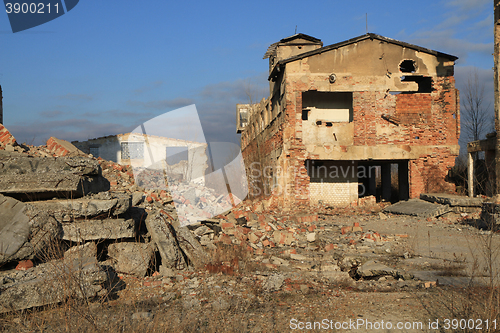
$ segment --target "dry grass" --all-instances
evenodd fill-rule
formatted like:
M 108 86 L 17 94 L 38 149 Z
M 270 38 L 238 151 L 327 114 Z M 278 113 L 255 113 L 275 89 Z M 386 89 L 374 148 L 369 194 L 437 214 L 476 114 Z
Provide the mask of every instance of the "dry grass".
M 474 232 L 467 236 L 468 245 L 474 261 L 467 267 L 464 262 L 446 265 L 432 268 L 443 271 L 441 276 L 455 276 L 466 277 L 469 283 L 461 287 L 445 287 L 438 289 L 436 295 L 429 300 L 425 301 L 427 310 L 433 318 L 443 318 L 456 319 L 455 323 L 459 324 L 458 328 L 452 327 L 452 331 L 469 332 L 478 332 L 477 327 L 465 327 L 464 318 L 468 324 L 470 319 L 474 320 L 476 325 L 482 324 L 481 332 L 500 332 L 500 299 L 499 266 L 500 245 L 498 235 L 493 232 Z M 485 326 L 486 320 L 490 323 L 489 327 Z

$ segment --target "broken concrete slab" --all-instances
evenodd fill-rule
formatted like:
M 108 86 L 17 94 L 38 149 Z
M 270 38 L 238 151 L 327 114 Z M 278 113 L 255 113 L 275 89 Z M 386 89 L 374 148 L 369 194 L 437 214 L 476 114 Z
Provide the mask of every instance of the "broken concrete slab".
M 389 267 L 373 260 L 371 260 L 358 267 L 357 271 L 358 275 L 364 278 L 371 278 L 381 276 L 390 275 L 396 278 L 401 278 L 405 280 L 409 280 L 409 279 L 413 278 L 412 274 L 406 272 L 402 270 Z
M 25 212 L 26 208 L 25 204 L 12 198 L 0 195 L 0 262 L 4 262 L 10 259 L 28 240 L 30 232 L 29 219 Z
M 88 258 L 97 257 L 97 247 L 95 243 L 93 242 L 89 242 L 81 245 L 75 246 L 74 246 L 67 250 L 64 254 L 64 258 L 67 260 L 73 260 L 81 258 Z
M 101 174 L 101 169 L 97 161 L 89 158 L 81 157 L 31 157 L 17 153 L 0 151 L 0 193 L 5 194 L 23 200 L 37 200 L 55 197 L 80 197 L 90 193 L 96 193 L 109 190 L 109 183 Z
M 54 218 L 43 212 L 38 211 L 29 205 L 12 198 L 0 194 L 0 264 L 10 261 L 18 260 L 31 259 L 35 257 L 45 257 L 48 251 L 48 247 L 57 237 L 60 231 L 60 226 Z
M 383 211 L 387 213 L 408 215 L 415 216 L 423 218 L 436 217 L 451 211 L 453 210 L 447 205 L 442 205 L 418 199 L 411 199 L 407 201 L 402 201 L 394 204 L 383 209 Z
M 132 238 L 136 236 L 135 220 L 131 219 L 123 219 L 121 218 L 115 219 L 96 220 L 85 220 L 62 224 L 62 231 L 61 238 L 64 240 L 79 242 L 90 240 L 111 239 Z
M 209 258 L 202 246 L 198 241 L 191 231 L 186 227 L 174 227 L 179 247 L 180 247 L 193 266 L 198 268 L 202 267 L 209 262 Z
M 424 194 L 420 194 L 420 199 L 423 200 L 444 205 L 454 206 L 471 207 L 481 207 L 482 203 L 483 203 L 484 199 L 479 197 L 473 197 L 461 196 L 453 194 L 439 193 L 432 193 Z
M 157 212 L 150 212 L 145 222 L 152 239 L 158 247 L 158 250 L 162 259 L 162 265 L 166 269 L 174 269 L 181 270 L 187 268 L 187 263 L 183 253 L 177 242 L 175 229 L 171 224 L 166 216 Z
M 105 213 L 109 216 L 117 216 L 126 212 L 129 208 L 131 204 L 131 196 L 127 194 L 114 194 L 108 199 L 102 199 L 90 197 L 86 197 L 75 199 L 59 199 L 39 201 L 30 202 L 29 204 L 41 211 L 47 211 L 59 221 L 62 222 L 68 222 L 74 219 L 85 217 L 93 217 Z
M 116 243 L 108 245 L 108 254 L 114 261 L 113 268 L 118 272 L 133 275 L 141 278 L 145 276 L 154 254 L 154 252 L 152 244 L 146 243 L 133 243 L 125 242 L 123 243 Z
M 67 258 L 60 260 L 54 260 L 23 271 L 17 271 L 3 275 L 0 280 L 0 313 L 31 308 L 60 302 L 70 298 L 77 298 L 90 299 L 107 293 L 106 285 L 109 281 L 107 273 L 98 265 L 96 257 L 87 257 L 87 249 L 81 249 L 75 250 Z M 83 250 L 81 255 L 77 254 L 78 250 Z

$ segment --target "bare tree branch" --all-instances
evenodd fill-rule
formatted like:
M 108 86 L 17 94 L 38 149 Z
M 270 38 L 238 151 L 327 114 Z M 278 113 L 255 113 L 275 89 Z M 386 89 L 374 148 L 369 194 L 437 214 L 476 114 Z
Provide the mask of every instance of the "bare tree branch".
M 485 88 L 485 83 L 479 80 L 477 69 L 474 69 L 469 75 L 465 87 L 462 93 L 462 99 L 463 111 L 461 112 L 463 133 L 468 141 L 474 141 L 479 140 L 484 137 L 487 131 L 491 129 L 489 115 L 488 111 L 491 105 L 492 104 L 485 105 L 485 96 L 484 92 Z

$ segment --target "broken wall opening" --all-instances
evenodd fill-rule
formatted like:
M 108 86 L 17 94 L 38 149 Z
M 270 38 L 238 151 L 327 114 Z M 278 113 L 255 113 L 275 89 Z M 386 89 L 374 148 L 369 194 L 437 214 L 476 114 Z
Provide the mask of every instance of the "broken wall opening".
M 433 82 L 431 77 L 427 77 L 420 75 L 407 75 L 401 77 L 401 82 L 416 82 L 418 85 L 418 89 L 416 93 L 431 93 L 433 90 L 432 86 L 432 82 Z M 403 92 L 406 93 L 414 93 L 416 92 Z
M 305 160 L 305 166 L 310 179 L 309 188 L 310 202 L 313 204 L 323 203 L 335 206 L 345 206 L 357 201 L 360 198 L 372 195 L 376 197 L 377 202 L 383 201 L 394 202 L 409 199 L 409 172 L 407 160 L 376 161 L 349 161 L 327 160 Z
M 409 193 L 408 160 L 392 160 L 390 161 L 359 161 L 358 166 L 359 198 L 372 195 L 376 197 L 377 202 L 383 201 L 392 202 L 392 203 L 409 199 Z
M 414 60 L 406 59 L 401 62 L 399 68 L 401 72 L 406 73 L 413 73 L 416 71 L 417 65 L 416 67 L 416 63 Z
M 312 121 L 324 123 L 339 122 L 353 122 L 353 96 L 352 92 L 328 92 L 306 91 L 302 93 L 302 120 L 305 121 L 311 120 Z

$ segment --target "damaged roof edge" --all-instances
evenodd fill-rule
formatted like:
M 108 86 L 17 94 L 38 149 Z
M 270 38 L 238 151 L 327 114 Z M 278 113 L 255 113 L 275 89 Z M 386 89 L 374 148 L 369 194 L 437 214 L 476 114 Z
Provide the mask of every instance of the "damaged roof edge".
M 279 67 L 293 61 L 302 59 L 313 55 L 322 53 L 330 50 L 335 49 L 367 39 L 377 39 L 389 43 L 405 47 L 437 56 L 447 58 L 453 61 L 459 59 L 456 56 L 444 53 L 419 46 L 412 44 L 400 41 L 372 33 L 368 33 L 342 42 L 341 42 L 323 47 L 315 50 L 302 53 L 291 57 L 286 59 L 280 60 L 274 67 L 271 73 L 267 79 L 270 80 L 277 75 L 277 72 L 279 72 Z
M 271 54 L 275 51 L 276 47 L 281 43 L 286 43 L 291 41 L 295 39 L 303 39 L 311 42 L 314 43 L 321 44 L 319 45 L 323 46 L 323 44 L 321 40 L 317 38 L 305 34 L 299 33 L 282 39 L 278 42 L 276 42 L 270 45 L 267 50 L 263 57 L 263 59 L 265 59 L 269 58 Z

